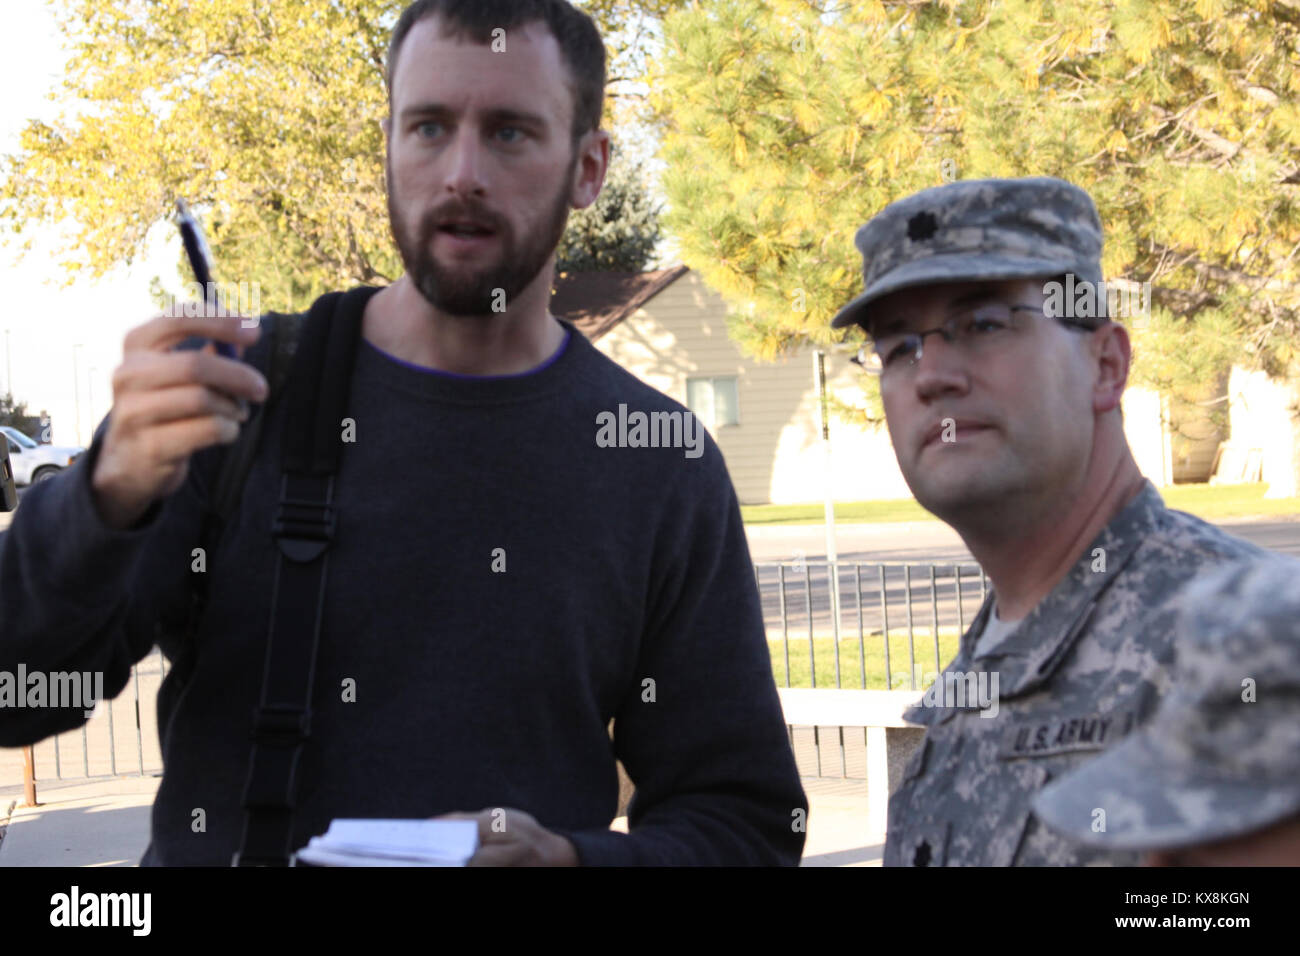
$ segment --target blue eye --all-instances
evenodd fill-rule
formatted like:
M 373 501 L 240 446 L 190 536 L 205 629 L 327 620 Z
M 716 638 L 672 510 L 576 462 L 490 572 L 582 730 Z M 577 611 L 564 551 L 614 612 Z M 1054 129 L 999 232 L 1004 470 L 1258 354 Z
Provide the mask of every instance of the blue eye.
M 523 131 L 516 127 L 503 127 L 496 132 L 499 138 L 502 133 L 511 132 L 518 134 L 505 141 L 513 143 L 519 142 L 523 135 Z
M 421 133 L 425 129 L 429 127 L 435 127 L 440 128 L 441 124 L 435 121 L 424 121 L 417 125 L 416 129 L 417 133 Z

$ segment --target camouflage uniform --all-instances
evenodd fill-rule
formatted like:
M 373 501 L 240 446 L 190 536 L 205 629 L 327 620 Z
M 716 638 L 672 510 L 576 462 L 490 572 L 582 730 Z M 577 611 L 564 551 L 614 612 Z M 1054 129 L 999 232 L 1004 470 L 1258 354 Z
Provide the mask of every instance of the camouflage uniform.
M 1031 800 L 1049 782 L 1090 761 L 1097 753 L 1148 721 L 1168 687 L 1175 642 L 1176 595 L 1188 583 L 1228 562 L 1257 560 L 1267 553 L 1191 516 L 1168 510 L 1149 481 L 1079 557 L 1077 563 L 1000 645 L 977 651 L 976 645 L 994 601 L 991 593 L 951 661 L 923 702 L 903 715 L 928 729 L 890 803 L 885 865 L 1020 865 L 1137 863 L 1137 854 L 1103 847 L 1079 847 L 1044 828 L 1031 812 Z M 890 204 L 857 232 L 855 241 L 863 260 L 864 292 L 837 314 L 832 327 L 872 326 L 871 302 L 902 289 L 962 281 L 1068 277 L 1093 291 L 1092 312 L 1073 299 L 1069 317 L 1087 328 L 1100 327 L 1106 314 L 1101 268 L 1102 234 L 1096 207 L 1086 192 L 1058 178 L 967 180 L 925 190 Z M 975 692 L 982 675 L 990 706 L 983 710 Z
M 1234 568 L 1198 581 L 1186 594 L 1178 634 L 1173 688 L 1151 721 L 1136 735 L 1039 794 L 1033 812 L 1055 830 L 1090 847 L 1112 850 L 1172 849 L 1242 836 L 1300 814 L 1300 562 L 1281 557 Z
M 1043 827 L 1031 813 L 1031 800 L 1044 785 L 1092 759 L 1096 754 L 1147 721 L 1169 686 L 1180 589 L 1228 561 L 1259 559 L 1268 553 L 1189 515 L 1168 509 L 1149 482 L 1090 545 L 1072 569 L 991 655 L 975 658 L 975 644 L 994 599 L 991 592 L 944 674 L 988 673 L 997 675 L 997 705 L 984 712 L 968 698 L 963 706 L 915 706 L 903 718 L 927 727 L 927 735 L 905 770 L 903 782 L 891 799 L 884 865 L 1024 865 L 1137 864 L 1137 855 L 1077 846 Z

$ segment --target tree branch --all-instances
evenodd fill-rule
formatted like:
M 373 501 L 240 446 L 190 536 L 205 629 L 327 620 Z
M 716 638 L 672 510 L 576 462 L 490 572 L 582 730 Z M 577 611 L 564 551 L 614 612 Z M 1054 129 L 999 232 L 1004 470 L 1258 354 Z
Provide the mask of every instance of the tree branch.
M 1150 108 L 1155 115 L 1166 122 L 1174 122 L 1226 160 L 1233 159 L 1242 148 L 1241 143 L 1235 143 L 1211 131 L 1193 125 L 1185 118 L 1203 101 L 1198 101 L 1176 115 L 1154 104 Z
M 1267 276 L 1255 275 L 1207 262 L 1192 253 L 1186 255 L 1178 265 L 1189 264 L 1203 278 L 1226 284 L 1239 283 L 1249 286 L 1253 292 L 1261 291 L 1276 292 L 1295 291 L 1296 285 Z M 1179 254 L 1177 250 L 1148 240 L 1149 249 L 1158 254 Z

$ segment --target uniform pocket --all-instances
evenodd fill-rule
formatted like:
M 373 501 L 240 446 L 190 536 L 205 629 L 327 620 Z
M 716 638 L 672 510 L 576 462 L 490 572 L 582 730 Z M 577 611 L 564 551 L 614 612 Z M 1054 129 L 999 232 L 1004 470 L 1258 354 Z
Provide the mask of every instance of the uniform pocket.
M 988 839 L 984 858 L 979 861 L 980 865 L 1007 867 L 1015 865 L 1033 815 L 1030 809 L 1033 798 L 1045 785 L 1050 776 L 1046 767 L 1041 764 L 1023 763 L 1017 769 L 1018 792 L 1022 797 L 1011 804 L 1003 819 L 999 820 Z

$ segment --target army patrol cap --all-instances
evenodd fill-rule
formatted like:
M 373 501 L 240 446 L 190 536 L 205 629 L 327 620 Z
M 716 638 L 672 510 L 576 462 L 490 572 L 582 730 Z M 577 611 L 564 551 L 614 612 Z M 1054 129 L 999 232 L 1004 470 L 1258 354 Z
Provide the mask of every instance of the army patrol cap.
M 1289 558 L 1274 557 L 1235 564 L 1189 585 L 1179 620 L 1175 683 L 1150 722 L 1111 749 L 1044 788 L 1035 801 L 1033 810 L 1048 826 L 1079 843 L 1122 850 L 1173 849 L 1247 835 L 1300 813 L 1300 563 Z M 1094 829 L 1097 809 L 1105 810 L 1104 831 Z
M 1101 288 L 1102 227 L 1094 203 L 1085 191 L 1061 179 L 1046 177 L 960 181 L 930 188 L 889 204 L 856 232 L 855 243 L 863 258 L 864 292 L 842 309 L 832 322 L 832 329 L 861 324 L 867 329 L 868 304 L 900 289 L 961 281 L 1023 279 L 1073 273 L 1076 282 L 1087 281 Z

